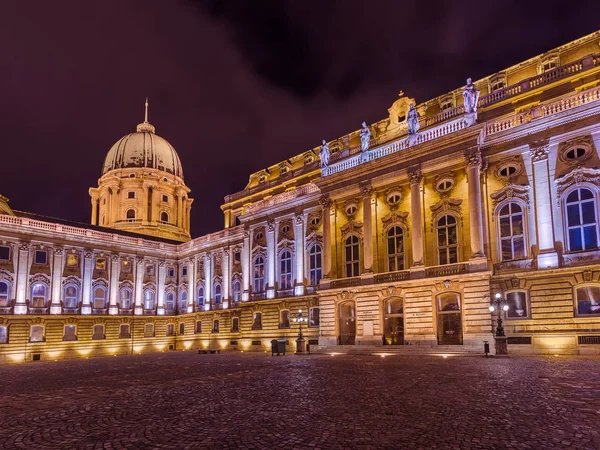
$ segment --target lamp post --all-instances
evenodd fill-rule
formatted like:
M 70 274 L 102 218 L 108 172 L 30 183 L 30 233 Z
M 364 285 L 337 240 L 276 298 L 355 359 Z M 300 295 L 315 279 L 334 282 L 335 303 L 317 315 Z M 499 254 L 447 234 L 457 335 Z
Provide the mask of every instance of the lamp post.
M 509 307 L 501 293 L 496 293 L 494 299 L 491 300 L 489 308 L 490 312 L 497 311 L 497 323 L 495 336 L 496 348 L 496 354 L 507 354 L 507 341 L 502 323 L 502 314 L 509 310 Z
M 297 347 L 296 354 L 300 354 L 305 352 L 305 340 L 302 333 L 302 324 L 303 322 L 307 322 L 307 318 L 303 317 L 301 308 L 300 310 L 299 308 L 297 317 L 293 318 L 294 322 L 298 322 L 299 326 L 298 333 L 298 337 L 296 341 L 297 345 Z

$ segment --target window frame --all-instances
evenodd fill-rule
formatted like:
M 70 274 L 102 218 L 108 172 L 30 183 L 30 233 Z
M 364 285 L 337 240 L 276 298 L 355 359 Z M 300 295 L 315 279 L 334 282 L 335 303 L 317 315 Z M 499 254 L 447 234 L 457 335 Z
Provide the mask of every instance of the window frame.
M 126 218 L 125 216 L 126 221 L 135 221 L 137 215 L 135 209 L 131 208 L 128 208 L 126 212 Z M 129 217 L 132 216 L 134 217 Z M 130 214 L 131 213 L 133 214 Z
M 73 283 L 69 283 L 64 286 L 63 291 L 63 307 L 66 308 L 72 309 L 73 308 L 78 308 L 79 304 L 79 289 L 77 285 Z M 67 291 L 70 287 L 71 288 L 75 289 L 75 296 L 67 296 Z M 70 306 L 68 303 L 68 299 L 72 299 L 74 298 L 75 299 L 74 306 Z
M 311 307 L 309 308 L 308 321 L 308 327 L 311 328 L 319 328 L 320 326 L 320 307 L 316 306 L 317 307 Z M 318 318 L 318 323 L 316 324 L 313 323 L 313 310 L 319 311 L 318 312 L 317 316 Z
M 564 239 L 566 244 L 566 253 L 573 253 L 594 251 L 600 249 L 600 226 L 598 206 L 598 191 L 596 187 L 590 183 L 582 182 L 583 183 L 576 184 L 563 192 L 561 198 L 561 212 L 563 220 Z M 570 227 L 568 219 L 568 206 L 567 199 L 570 194 L 577 190 L 580 190 L 585 189 L 591 192 L 595 216 L 596 240 L 597 246 L 594 248 L 585 248 L 574 250 L 571 249 L 570 234 L 569 232 L 570 228 L 579 228 L 583 233 L 584 224 L 577 225 Z M 582 200 L 578 200 L 576 204 L 581 205 Z M 581 214 L 581 206 L 579 206 L 579 211 Z
M 266 285 L 265 281 L 266 273 L 266 258 L 262 253 L 257 255 L 253 258 L 252 273 L 253 277 L 252 281 L 253 281 L 252 285 L 254 293 L 261 293 L 266 291 Z M 260 257 L 261 261 L 260 265 L 261 269 L 260 277 L 257 277 L 257 261 Z M 261 289 L 257 289 L 257 281 L 259 285 Z
M 34 264 L 39 265 L 48 265 L 49 261 L 48 260 L 48 251 L 46 250 L 36 249 L 34 252 Z M 38 262 L 38 255 L 41 255 L 44 254 L 44 262 Z
M 461 254 L 461 236 L 460 217 L 450 212 L 446 211 L 435 217 L 435 230 L 434 237 L 435 241 L 436 259 L 437 265 L 448 265 L 460 263 L 462 261 Z M 456 228 L 456 244 L 440 246 L 439 243 L 439 223 L 443 217 L 452 217 L 455 221 L 454 225 Z M 440 257 L 440 251 L 443 247 L 446 251 L 446 255 L 449 260 L 449 249 L 452 247 L 456 247 L 456 262 L 450 262 L 442 263 Z M 446 225 L 442 226 L 448 231 L 448 225 L 446 220 Z M 448 233 L 446 230 L 446 241 L 449 242 Z
M 0 307 L 10 307 L 11 303 L 11 284 L 8 280 L 4 279 L 0 279 L 0 284 L 5 284 L 6 286 L 6 305 L 2 306 L 0 303 Z
M 291 327 L 291 317 L 290 310 L 288 309 L 281 309 L 279 312 L 279 329 L 290 329 Z M 284 322 L 284 316 L 287 316 L 287 323 Z
M 521 261 L 529 258 L 529 233 L 528 208 L 525 202 L 512 198 L 513 199 L 503 201 L 497 205 L 494 215 L 496 226 L 496 246 L 498 254 L 497 260 L 501 262 Z M 505 206 L 509 205 L 509 214 L 501 217 L 506 218 L 512 218 L 516 213 L 511 213 L 512 209 L 511 204 L 515 204 L 521 208 L 521 212 L 523 223 L 523 237 L 524 255 L 520 258 L 514 258 L 514 239 L 520 237 L 513 234 L 510 235 L 503 238 L 501 235 L 501 219 L 500 212 Z M 511 242 L 511 252 L 513 256 L 513 259 L 503 259 L 502 241 L 507 239 L 508 237 Z M 510 219 L 510 228 L 512 233 L 512 219 Z
M 516 320 L 531 319 L 531 309 L 530 302 L 529 291 L 525 289 L 510 289 L 504 293 L 506 303 L 509 307 L 510 310 L 504 311 L 504 318 L 511 321 Z M 525 293 L 525 306 L 524 311 L 525 315 L 517 317 L 509 317 L 509 312 L 512 310 L 510 306 L 512 306 L 508 302 L 508 296 L 514 293 Z
M 397 223 L 395 223 L 388 226 L 385 232 L 386 246 L 386 257 L 387 271 L 392 272 L 405 270 L 406 266 L 406 231 L 403 226 Z M 397 253 L 397 240 L 398 236 L 401 236 L 402 242 L 402 252 Z M 394 245 L 395 253 L 391 254 L 389 253 L 390 243 L 390 238 L 394 238 Z M 390 237 L 390 232 L 397 229 L 401 231 L 400 235 L 396 234 Z M 396 265 L 396 268 L 392 270 L 390 264 L 392 257 Z M 400 257 L 401 259 L 402 266 L 400 269 L 398 262 Z
M 239 333 L 239 317 L 232 317 L 231 326 L 231 332 L 235 332 Z M 236 326 L 233 325 L 236 324 Z
M 185 289 L 181 291 L 179 298 L 179 308 L 180 312 L 187 312 L 188 303 L 188 299 L 187 290 L 186 291 Z M 183 303 L 185 300 L 185 304 Z
M 107 305 L 108 295 L 108 289 L 101 285 L 94 285 L 92 291 L 92 300 L 91 298 L 92 305 L 92 309 L 101 309 L 106 309 Z M 96 301 L 97 299 L 96 294 L 98 290 L 100 290 L 104 293 L 102 298 L 103 302 L 103 307 L 99 308 L 96 305 Z
M 168 312 L 176 312 L 176 301 L 175 292 L 171 290 L 170 290 L 165 293 L 165 310 Z M 168 306 L 170 303 L 172 306 L 169 310 Z
M 309 276 L 308 280 L 310 286 L 318 286 L 320 282 L 323 277 L 323 247 L 321 243 L 315 241 L 309 248 L 308 256 Z M 316 265 L 317 259 L 319 262 L 318 266 Z M 314 259 L 314 266 L 313 263 L 313 257 Z M 318 247 L 318 251 L 316 250 Z
M 263 329 L 262 322 L 262 312 L 260 311 L 253 311 L 252 328 L 252 330 L 261 330 Z M 258 318 L 260 323 L 257 326 L 257 318 Z
M 154 310 L 156 306 L 156 293 L 151 289 L 148 288 L 143 291 L 143 310 L 150 311 L 154 311 Z M 152 308 L 147 308 L 147 302 L 148 300 L 146 296 L 147 293 L 150 293 L 152 298 L 153 306 Z
M 164 224 L 169 224 L 169 216 L 168 212 L 164 211 L 163 210 L 160 214 L 160 222 Z M 165 218 L 166 216 L 166 220 Z
M 0 325 L 0 330 L 4 329 L 4 338 L 2 338 L 2 333 L 0 333 L 0 345 L 7 344 L 9 343 L 9 326 L 4 324 L 2 325 Z
M 197 288 L 197 292 L 196 305 L 200 307 L 201 306 L 202 308 L 205 304 L 206 299 L 205 296 L 205 289 L 203 284 L 199 284 Z M 200 291 L 202 291 L 202 295 L 200 295 Z M 202 301 L 200 304 L 200 299 L 202 299 Z
M 0 261 L 10 261 L 12 254 L 12 249 L 10 245 L 2 245 L 1 244 L 0 249 L 7 249 L 8 255 L 6 258 L 1 258 L 0 256 Z
M 233 280 L 232 285 L 232 300 L 233 302 L 237 302 L 241 301 L 242 295 L 241 283 L 239 279 L 237 279 L 237 278 Z M 237 290 L 236 288 L 237 285 Z
M 579 318 L 597 317 L 600 316 L 600 307 L 597 313 L 583 314 L 579 313 L 579 300 L 577 292 L 579 289 L 583 289 L 588 287 L 600 289 L 600 283 L 591 283 L 583 283 L 573 286 L 574 313 L 574 317 Z M 600 300 L 599 303 L 600 306 Z
M 32 343 L 45 342 L 46 340 L 45 329 L 45 325 L 36 324 L 34 325 L 30 325 L 29 336 L 28 342 Z M 33 332 L 34 328 L 38 329 L 37 328 L 41 329 L 41 339 L 37 340 L 38 339 L 34 340 L 33 337 Z
M 360 276 L 361 272 L 361 261 L 362 257 L 361 246 L 361 239 L 359 235 L 355 233 L 351 233 L 344 237 L 344 251 L 343 255 L 344 259 L 344 277 L 347 278 L 356 277 Z M 352 249 L 356 245 L 357 259 L 347 260 L 348 253 L 348 249 L 351 248 Z M 352 242 L 348 245 L 348 241 L 353 238 L 356 239 L 356 242 Z M 352 256 L 353 256 L 354 250 L 350 250 Z M 356 269 L 357 269 L 355 274 L 354 265 L 356 264 Z M 349 266 L 353 270 L 349 271 Z
M 106 329 L 105 324 L 93 324 L 92 331 L 92 340 L 105 340 L 106 338 Z M 101 327 L 102 331 L 102 333 L 100 334 L 96 334 L 95 332 L 97 328 L 97 327 Z
M 279 253 L 278 261 L 279 263 L 277 268 L 278 272 L 279 290 L 286 290 L 293 289 L 294 285 L 294 269 L 293 265 L 294 255 L 292 250 L 286 247 L 282 249 Z M 289 259 L 286 255 L 285 261 L 284 258 L 285 254 L 289 255 Z M 285 262 L 286 267 L 283 266 Z
M 46 308 L 48 305 L 49 285 L 42 281 L 37 281 L 32 284 L 30 289 L 31 295 L 30 307 L 33 308 Z M 43 306 L 39 306 L 33 305 L 34 299 L 34 297 L 33 292 L 36 285 L 40 285 L 44 287 L 44 299 Z
M 120 309 L 127 310 L 133 309 L 132 308 L 133 296 L 133 292 L 131 288 L 127 287 L 121 287 L 119 290 L 119 305 Z M 126 292 L 125 291 L 129 292 L 129 296 L 128 301 L 129 299 L 129 307 L 124 309 L 123 304 L 123 292 Z
M 217 282 L 214 283 L 213 288 L 213 299 L 215 304 L 219 304 L 222 303 L 223 297 L 222 292 L 222 288 L 221 283 L 217 281 Z

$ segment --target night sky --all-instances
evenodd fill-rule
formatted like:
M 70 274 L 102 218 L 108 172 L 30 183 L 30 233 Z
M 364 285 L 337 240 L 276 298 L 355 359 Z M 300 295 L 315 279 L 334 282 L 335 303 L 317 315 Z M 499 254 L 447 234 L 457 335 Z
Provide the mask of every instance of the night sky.
M 369 123 L 385 118 L 400 89 L 420 103 L 463 85 L 468 76 L 478 79 L 600 28 L 597 2 L 469 0 L 435 2 L 388 0 L 304 0 L 158 1 L 108 0 L 97 2 L 76 0 L 40 1 L 3 0 L 0 10 L 0 143 L 2 147 L 2 172 L 0 190 L 13 208 L 89 224 L 91 207 L 87 188 L 96 186 L 103 160 L 111 145 L 142 121 L 144 97 L 150 97 L 150 122 L 176 149 L 182 161 L 186 184 L 192 189 L 192 236 L 220 230 L 223 223 L 220 207 L 224 196 L 245 188 L 249 174 L 319 145 L 321 139 L 333 139 L 358 128 L 364 119 Z

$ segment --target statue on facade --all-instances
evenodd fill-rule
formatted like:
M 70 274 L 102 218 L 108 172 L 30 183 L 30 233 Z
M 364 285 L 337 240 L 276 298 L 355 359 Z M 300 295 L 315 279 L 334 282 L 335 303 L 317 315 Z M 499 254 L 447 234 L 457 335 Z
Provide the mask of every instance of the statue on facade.
M 370 145 L 371 133 L 365 122 L 362 122 L 362 127 L 360 132 L 361 146 L 361 151 L 366 151 L 369 149 Z
M 476 89 L 475 85 L 472 83 L 472 79 L 468 78 L 466 81 L 466 86 L 463 92 L 464 105 L 465 113 L 469 114 L 477 112 L 477 104 L 479 99 L 480 91 Z
M 419 120 L 419 115 L 412 102 L 409 106 L 409 110 L 407 114 L 408 134 L 413 135 L 417 133 L 420 127 Z
M 330 155 L 329 147 L 324 139 L 323 141 L 322 139 L 322 145 L 320 155 L 320 162 L 321 167 L 327 167 L 329 163 Z

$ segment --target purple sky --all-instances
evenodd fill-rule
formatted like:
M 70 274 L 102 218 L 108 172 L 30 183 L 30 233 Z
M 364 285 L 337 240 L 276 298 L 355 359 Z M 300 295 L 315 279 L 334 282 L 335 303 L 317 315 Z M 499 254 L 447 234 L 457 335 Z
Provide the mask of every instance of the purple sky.
M 273 164 L 358 128 L 362 120 L 373 122 L 384 118 L 400 89 L 420 103 L 462 85 L 468 76 L 478 79 L 597 29 L 597 2 L 583 1 L 568 9 L 562 1 L 441 1 L 355 0 L 333 1 L 236 0 L 190 1 L 109 0 L 98 2 L 63 0 L 57 2 L 8 0 L 0 8 L 0 136 L 3 170 L 0 193 L 10 198 L 12 208 L 88 223 L 90 215 L 89 186 L 96 186 L 104 156 L 112 144 L 142 121 L 144 97 L 150 98 L 150 123 L 176 148 L 182 161 L 186 184 L 193 190 L 192 229 L 193 237 L 222 228 L 221 205 L 224 195 L 243 189 L 250 173 Z

